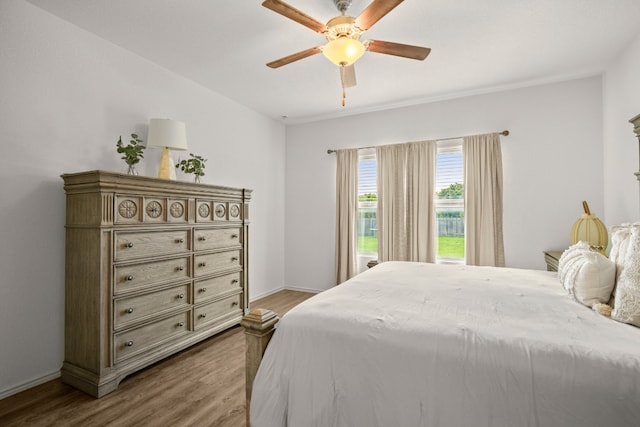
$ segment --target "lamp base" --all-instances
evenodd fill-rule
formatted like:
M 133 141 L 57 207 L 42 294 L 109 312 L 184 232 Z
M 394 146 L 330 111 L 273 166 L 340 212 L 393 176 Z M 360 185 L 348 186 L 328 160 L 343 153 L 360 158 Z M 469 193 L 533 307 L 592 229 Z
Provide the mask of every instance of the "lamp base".
M 158 173 L 158 178 L 166 179 L 171 180 L 176 180 L 175 166 L 169 148 L 164 147 L 162 152 L 161 157 Z

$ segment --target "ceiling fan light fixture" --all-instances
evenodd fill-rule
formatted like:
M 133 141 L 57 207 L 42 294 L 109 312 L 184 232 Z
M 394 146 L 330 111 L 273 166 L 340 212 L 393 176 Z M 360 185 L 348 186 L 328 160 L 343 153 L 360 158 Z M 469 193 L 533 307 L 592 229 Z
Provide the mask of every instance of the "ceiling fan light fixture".
M 321 49 L 325 57 L 338 66 L 347 66 L 351 65 L 359 59 L 365 53 L 365 46 L 358 40 L 346 37 L 341 37 L 330 41 Z

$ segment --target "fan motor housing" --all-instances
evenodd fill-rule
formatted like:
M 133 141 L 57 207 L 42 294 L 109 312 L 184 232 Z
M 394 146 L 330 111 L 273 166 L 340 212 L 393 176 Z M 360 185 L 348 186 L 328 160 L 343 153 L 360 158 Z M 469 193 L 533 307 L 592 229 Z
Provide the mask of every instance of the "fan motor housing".
M 355 25 L 355 18 L 350 16 L 342 15 L 333 18 L 326 23 L 327 29 L 325 33 L 326 39 L 330 41 L 343 37 L 359 40 L 362 31 Z

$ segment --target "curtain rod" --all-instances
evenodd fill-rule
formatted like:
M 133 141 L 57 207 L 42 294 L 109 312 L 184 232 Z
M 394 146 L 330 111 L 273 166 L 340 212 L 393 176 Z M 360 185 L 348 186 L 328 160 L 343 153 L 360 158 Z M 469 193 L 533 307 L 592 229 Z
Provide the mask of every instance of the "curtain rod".
M 465 138 L 463 137 L 465 136 L 458 136 L 456 137 L 441 138 L 435 140 L 437 141 L 442 141 Z M 507 136 L 510 134 L 509 130 L 505 130 L 501 132 L 496 132 L 500 135 Z M 376 148 L 376 146 L 368 146 L 366 147 L 362 147 L 356 148 L 359 150 L 372 148 Z M 334 149 L 328 149 L 326 154 L 331 154 L 336 152 L 338 150 Z

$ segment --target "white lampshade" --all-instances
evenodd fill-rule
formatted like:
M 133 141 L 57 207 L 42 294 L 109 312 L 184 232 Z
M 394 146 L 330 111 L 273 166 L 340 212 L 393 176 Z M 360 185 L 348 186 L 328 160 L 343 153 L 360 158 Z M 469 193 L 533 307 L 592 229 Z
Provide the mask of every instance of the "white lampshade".
M 360 41 L 346 37 L 341 37 L 327 43 L 322 49 L 324 56 L 336 65 L 341 66 L 341 65 L 348 66 L 352 64 L 364 54 L 365 50 L 364 46 Z
M 156 119 L 158 118 L 149 120 L 149 128 L 146 147 L 157 147 L 168 148 L 174 150 L 187 150 L 186 131 L 185 123 L 169 119 Z
M 150 119 L 147 140 L 147 147 L 158 147 L 163 148 L 158 173 L 159 178 L 174 180 L 176 179 L 174 162 L 170 154 L 170 150 L 187 150 L 186 131 L 185 125 L 183 122 L 167 119 Z

